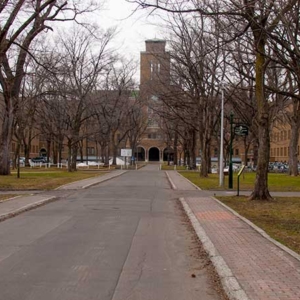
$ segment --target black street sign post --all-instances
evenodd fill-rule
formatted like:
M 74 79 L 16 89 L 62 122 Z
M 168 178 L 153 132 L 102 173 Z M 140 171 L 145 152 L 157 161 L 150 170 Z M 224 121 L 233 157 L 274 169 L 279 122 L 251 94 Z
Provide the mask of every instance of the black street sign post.
M 233 149 L 233 141 L 234 135 L 243 136 L 247 136 L 248 134 L 248 126 L 247 126 L 244 124 L 234 123 L 234 119 L 232 118 L 234 117 L 233 112 L 231 112 L 230 117 L 230 131 L 231 135 L 230 140 L 230 144 L 229 163 L 229 180 L 228 185 L 229 189 L 232 189 L 233 187 L 233 165 L 232 161 Z M 233 124 L 235 124 L 234 131 L 233 128 Z
M 247 136 L 248 134 L 248 127 L 246 125 L 242 124 L 237 124 L 234 128 L 234 134 L 236 135 L 243 136 Z

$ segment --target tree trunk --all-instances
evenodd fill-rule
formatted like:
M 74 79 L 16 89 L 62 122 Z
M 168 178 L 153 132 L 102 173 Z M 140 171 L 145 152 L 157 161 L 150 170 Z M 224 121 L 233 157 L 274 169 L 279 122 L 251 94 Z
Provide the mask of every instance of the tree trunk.
M 173 147 L 174 151 L 173 160 L 174 165 L 177 165 L 178 163 L 178 135 L 177 131 L 175 131 L 174 140 Z
M 68 172 L 72 172 L 72 165 L 71 167 L 72 160 L 72 145 L 71 140 L 68 140 L 68 163 L 67 161 L 68 165 Z
M 112 164 L 115 165 L 116 165 L 117 161 L 116 163 L 117 151 L 117 146 L 115 144 L 115 132 L 113 132 L 111 136 L 111 143 L 113 155 L 113 160 Z
M 72 163 L 71 165 L 72 171 L 76 171 L 77 169 L 77 161 L 78 147 L 78 143 L 74 143 L 72 147 Z
M 255 69 L 256 73 L 256 80 L 255 93 L 257 105 L 258 115 L 257 119 L 258 127 L 258 141 L 259 145 L 258 152 L 258 159 L 256 175 L 256 179 L 254 189 L 249 199 L 252 200 L 268 200 L 272 199 L 268 189 L 268 174 L 269 154 L 270 148 L 269 125 L 269 120 L 268 103 L 265 98 L 264 88 L 264 84 L 265 52 L 265 44 L 264 35 L 259 29 L 259 33 L 254 32 L 255 37 L 256 53 Z
M 13 115 L 12 111 L 8 111 L 10 112 L 5 113 L 4 118 L 2 124 L 2 130 L 0 138 L 0 150 L 1 148 L 0 155 L 0 175 L 10 175 L 10 149 L 12 138 Z
M 207 155 L 208 151 L 206 142 L 204 140 L 202 143 L 202 150 L 201 161 L 200 176 L 203 177 L 207 177 L 208 175 L 208 164 Z
M 51 145 L 51 141 L 49 138 L 47 141 L 47 161 L 48 165 L 50 161 Z
M 29 162 L 30 150 L 31 144 L 29 140 L 28 144 L 24 144 L 24 143 L 23 141 L 24 148 L 25 164 L 26 167 L 29 167 L 30 166 Z
M 191 169 L 195 169 L 196 167 L 196 152 L 195 154 L 196 146 L 196 133 L 193 129 L 192 134 L 192 140 L 190 152 L 191 154 Z
M 293 176 L 297 176 L 299 175 L 298 166 L 298 147 L 299 127 L 299 122 L 292 122 L 295 124 L 291 124 L 291 136 L 289 146 L 289 174 Z
M 105 164 L 108 165 L 109 165 L 110 157 L 110 145 L 111 144 L 107 143 L 105 151 Z
M 52 143 L 52 151 L 51 156 L 52 154 L 52 160 L 53 164 L 57 164 L 58 162 L 58 146 L 56 142 L 54 140 Z

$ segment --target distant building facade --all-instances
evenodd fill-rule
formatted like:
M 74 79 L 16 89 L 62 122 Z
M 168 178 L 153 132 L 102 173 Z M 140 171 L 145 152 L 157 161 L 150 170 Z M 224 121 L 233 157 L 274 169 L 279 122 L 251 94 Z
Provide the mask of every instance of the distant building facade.
M 148 122 L 146 130 L 140 140 L 137 148 L 138 152 L 136 155 L 138 160 L 148 162 L 159 161 L 161 162 L 168 159 L 166 157 L 166 151 L 169 155 L 173 155 L 168 147 L 162 128 L 163 128 L 162 120 L 157 112 L 155 108 L 159 107 L 163 107 L 163 103 L 161 102 L 160 98 L 169 87 L 170 85 L 170 54 L 166 50 L 166 41 L 164 40 L 153 39 L 153 40 L 145 40 L 146 47 L 146 51 L 141 52 L 140 57 L 140 96 L 145 105 L 145 113 L 147 114 Z

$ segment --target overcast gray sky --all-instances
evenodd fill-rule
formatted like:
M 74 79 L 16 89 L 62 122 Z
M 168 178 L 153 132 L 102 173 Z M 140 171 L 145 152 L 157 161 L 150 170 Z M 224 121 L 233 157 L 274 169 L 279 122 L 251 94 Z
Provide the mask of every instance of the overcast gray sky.
M 139 59 L 140 50 L 141 51 L 145 50 L 145 39 L 163 38 L 160 31 L 158 24 L 160 22 L 159 18 L 152 15 L 149 16 L 149 10 L 140 10 L 132 14 L 133 10 L 137 6 L 129 3 L 124 0 L 108 0 L 105 6 L 107 9 L 101 11 L 99 21 L 98 21 L 101 27 L 110 25 L 112 26 L 117 25 L 119 29 L 119 33 L 114 43 L 123 50 L 120 51 L 129 57 L 132 56 Z

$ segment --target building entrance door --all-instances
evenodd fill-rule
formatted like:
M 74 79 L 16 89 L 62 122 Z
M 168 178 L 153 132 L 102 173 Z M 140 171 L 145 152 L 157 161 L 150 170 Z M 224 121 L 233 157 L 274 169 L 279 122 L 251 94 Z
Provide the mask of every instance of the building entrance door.
M 149 149 L 149 161 L 160 161 L 160 152 L 158 148 L 154 147 L 153 147 Z
M 145 152 L 144 148 L 140 147 L 138 147 L 137 150 L 137 152 L 135 152 L 135 157 L 136 161 L 145 161 Z

